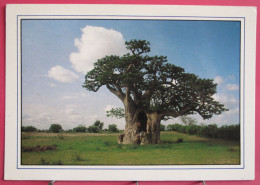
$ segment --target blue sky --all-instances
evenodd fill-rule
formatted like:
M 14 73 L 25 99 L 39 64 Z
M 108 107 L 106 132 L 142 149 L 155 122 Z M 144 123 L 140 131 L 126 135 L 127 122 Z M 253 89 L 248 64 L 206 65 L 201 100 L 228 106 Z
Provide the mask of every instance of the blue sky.
M 195 21 L 139 20 L 22 20 L 22 108 L 23 112 L 22 119 L 23 125 L 32 125 L 42 129 L 47 129 L 53 123 L 59 123 L 66 129 L 72 128 L 80 124 L 88 126 L 98 119 L 105 122 L 105 128 L 109 124 L 118 124 L 119 128 L 124 128 L 124 120 L 117 120 L 113 118 L 106 118 L 105 111 L 112 107 L 122 107 L 122 103 L 106 89 L 102 88 L 96 93 L 83 89 L 84 75 L 92 66 L 96 59 L 107 54 L 123 55 L 126 51 L 122 43 L 131 39 L 141 39 L 148 40 L 151 44 L 151 55 L 160 55 L 167 56 L 169 62 L 182 67 L 188 72 L 194 73 L 200 77 L 214 79 L 218 86 L 218 91 L 214 98 L 224 104 L 231 110 L 204 122 L 199 116 L 195 116 L 199 123 L 211 124 L 215 123 L 219 125 L 239 123 L 239 82 L 240 48 L 240 22 L 220 21 Z

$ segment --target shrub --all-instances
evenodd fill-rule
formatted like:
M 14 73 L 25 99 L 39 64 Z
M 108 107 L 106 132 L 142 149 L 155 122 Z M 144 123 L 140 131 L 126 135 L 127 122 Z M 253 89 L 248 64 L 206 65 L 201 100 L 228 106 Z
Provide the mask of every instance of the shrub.
M 119 132 L 118 128 L 117 130 L 117 125 L 115 124 L 110 125 L 108 127 L 108 131 L 113 132 Z
M 93 133 L 98 133 L 100 131 L 99 127 L 93 125 L 91 126 L 90 126 L 87 128 L 88 132 Z
M 79 125 L 78 127 L 73 128 L 73 131 L 76 132 L 86 132 L 87 128 L 84 126 Z
M 239 141 L 240 139 L 240 125 L 225 125 L 219 128 L 218 128 L 216 124 L 206 125 L 186 125 L 188 126 L 177 124 L 171 124 L 167 126 L 167 130 L 180 132 L 182 133 L 186 133 L 192 135 L 198 135 L 203 137 L 216 138 L 220 138 Z
M 165 131 L 166 126 L 162 124 L 160 124 L 160 131 Z
M 52 124 L 49 129 L 49 131 L 54 133 L 58 133 L 62 131 L 62 126 L 59 124 Z
M 104 123 L 98 120 L 97 119 L 93 125 L 94 126 L 98 127 L 100 131 L 101 129 L 102 131 L 102 129 L 104 125 Z
M 33 126 L 22 126 L 21 129 L 22 132 L 36 132 L 37 130 L 37 128 Z

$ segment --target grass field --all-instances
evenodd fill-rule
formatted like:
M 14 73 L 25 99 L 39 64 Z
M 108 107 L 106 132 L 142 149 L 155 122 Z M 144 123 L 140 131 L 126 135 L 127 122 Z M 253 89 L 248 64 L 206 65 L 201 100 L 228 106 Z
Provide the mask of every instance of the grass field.
M 121 145 L 117 144 L 117 138 L 119 133 L 114 134 L 104 133 L 93 134 L 89 133 L 64 133 L 60 134 L 48 133 L 22 133 L 22 147 L 34 147 L 38 145 L 42 146 L 51 145 L 57 145 L 57 149 L 55 151 L 33 152 L 22 152 L 22 164 L 25 165 L 160 165 L 187 165 L 208 164 L 212 165 L 233 164 L 240 164 L 240 147 L 239 142 L 204 138 L 201 137 L 188 135 L 171 131 L 161 132 L 161 144 L 155 145 L 147 145 L 143 146 L 135 145 Z M 177 143 L 178 138 L 183 138 L 183 142 Z

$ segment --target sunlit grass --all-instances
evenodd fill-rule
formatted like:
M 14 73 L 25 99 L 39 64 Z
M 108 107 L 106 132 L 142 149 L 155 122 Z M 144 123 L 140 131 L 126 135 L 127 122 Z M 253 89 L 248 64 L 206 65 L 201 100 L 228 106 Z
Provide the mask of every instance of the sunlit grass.
M 93 134 L 83 133 L 63 134 L 62 140 L 57 134 L 39 133 L 30 134 L 30 137 L 24 136 L 22 140 L 22 147 L 28 147 L 50 145 L 57 145 L 57 150 L 53 151 L 37 152 L 22 152 L 22 165 L 40 165 L 46 162 L 44 165 L 62 164 L 63 165 L 157 165 L 210 164 L 240 164 L 240 148 L 238 142 L 204 138 L 170 131 L 170 132 L 161 132 L 161 144 L 140 146 L 138 145 L 121 145 L 117 144 L 117 138 L 119 134 Z M 182 138 L 184 142 L 177 143 L 178 138 Z

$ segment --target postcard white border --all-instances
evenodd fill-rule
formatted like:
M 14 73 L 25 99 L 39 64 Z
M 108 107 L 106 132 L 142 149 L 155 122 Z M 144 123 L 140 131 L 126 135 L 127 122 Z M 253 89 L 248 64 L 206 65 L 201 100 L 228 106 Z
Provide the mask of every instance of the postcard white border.
M 105 180 L 143 181 L 196 180 L 250 180 L 254 179 L 254 168 L 255 162 L 254 158 L 255 130 L 255 66 L 256 44 L 256 7 L 234 7 L 212 6 L 184 6 L 154 5 L 23 5 L 19 5 L 7 5 L 6 28 L 6 109 L 5 140 L 5 179 L 8 180 Z M 21 121 L 21 85 L 20 77 L 21 71 L 20 60 L 20 19 L 42 19 L 48 19 L 145 19 L 200 20 L 220 20 L 241 21 L 241 100 L 241 132 L 241 165 L 190 165 L 176 166 L 172 165 L 162 166 L 159 165 L 155 166 L 36 166 L 20 165 L 20 126 L 18 126 Z

